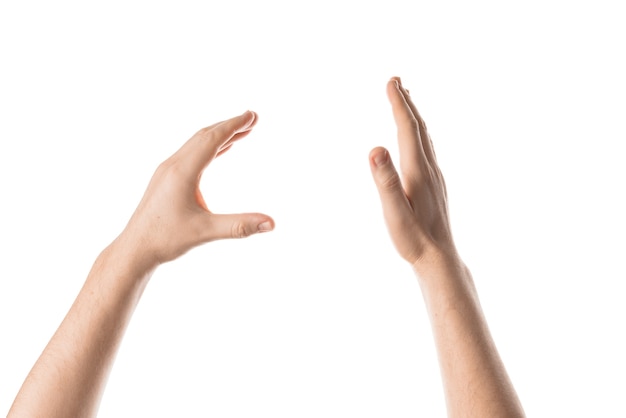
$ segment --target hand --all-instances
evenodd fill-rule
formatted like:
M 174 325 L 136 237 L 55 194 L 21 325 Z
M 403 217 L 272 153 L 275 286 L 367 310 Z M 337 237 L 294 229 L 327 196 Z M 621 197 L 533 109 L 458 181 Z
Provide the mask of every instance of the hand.
M 218 215 L 209 210 L 199 189 L 200 178 L 204 170 L 213 159 L 229 150 L 235 142 L 247 136 L 257 122 L 256 113 L 248 111 L 241 115 L 200 130 L 175 153 L 157 168 L 141 201 L 121 236 L 132 242 L 132 246 L 140 251 L 140 257 L 152 267 L 178 257 L 197 245 L 214 240 L 228 238 L 241 238 L 260 232 L 271 231 L 274 227 L 274 222 L 269 216 L 257 213 Z
M 398 174 L 386 149 L 379 146 L 372 150 L 369 157 L 372 173 L 381 198 L 384 216 L 393 242 L 401 256 L 416 268 L 431 260 L 433 256 L 455 256 L 456 252 L 450 228 L 445 183 L 437 163 L 433 147 L 424 122 L 413 103 L 407 90 L 403 88 L 399 78 L 392 78 L 387 85 L 387 91 L 398 130 L 401 178 Z

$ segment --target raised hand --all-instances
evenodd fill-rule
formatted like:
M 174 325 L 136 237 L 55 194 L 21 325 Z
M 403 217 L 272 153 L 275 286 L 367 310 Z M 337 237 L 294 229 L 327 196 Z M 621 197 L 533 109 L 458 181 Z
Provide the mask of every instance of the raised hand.
M 387 91 L 398 130 L 401 176 L 395 169 L 387 150 L 381 147 L 373 149 L 370 154 L 370 166 L 382 203 L 384 216 L 392 239 L 401 256 L 411 263 L 417 275 L 431 323 L 439 357 L 449 417 L 524 417 L 523 409 L 498 353 L 480 306 L 472 276 L 456 251 L 450 228 L 445 184 L 434 153 L 433 146 L 423 121 L 406 90 L 402 86 L 399 78 L 392 78 L 387 84 Z
M 381 198 L 384 216 L 392 239 L 401 256 L 419 270 L 421 265 L 436 256 L 455 256 L 456 252 L 450 229 L 445 182 L 438 166 L 432 143 L 424 122 L 412 101 L 408 91 L 403 88 L 399 78 L 394 77 L 387 83 L 387 91 L 398 132 L 401 176 L 396 171 L 388 151 L 380 146 L 370 152 L 370 164 L 373 176 Z
M 122 233 L 98 257 L 72 307 L 28 375 L 9 412 L 10 418 L 39 416 L 54 417 L 95 417 L 115 355 L 135 308 L 153 272 L 158 265 L 175 258 L 201 243 L 224 238 L 238 238 L 273 229 L 273 220 L 266 215 L 254 213 L 246 214 L 218 215 L 210 212 L 199 189 L 200 178 L 204 170 L 213 159 L 230 149 L 234 142 L 248 135 L 257 120 L 255 112 L 246 112 L 241 115 L 200 130 L 175 153 L 158 167 L 139 205 Z
M 257 121 L 256 113 L 248 111 L 241 115 L 200 130 L 175 153 L 157 168 L 143 197 L 122 235 L 142 249 L 142 255 L 146 261 L 157 264 L 172 260 L 198 245 L 213 240 L 229 238 L 241 238 L 257 233 L 273 230 L 274 222 L 269 216 L 257 213 L 235 214 L 214 214 L 209 210 L 199 189 L 200 178 L 204 170 L 213 159 L 229 150 L 235 141 L 242 139 L 250 133 Z

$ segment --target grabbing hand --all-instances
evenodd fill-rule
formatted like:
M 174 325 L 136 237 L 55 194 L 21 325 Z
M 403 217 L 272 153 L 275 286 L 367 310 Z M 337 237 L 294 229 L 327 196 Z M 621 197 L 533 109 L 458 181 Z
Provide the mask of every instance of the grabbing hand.
M 246 237 L 253 234 L 273 230 L 274 221 L 267 215 L 256 213 L 222 215 L 213 213 L 209 210 L 199 189 L 200 178 L 204 170 L 213 159 L 229 150 L 234 142 L 248 135 L 258 119 L 254 112 L 248 111 L 241 115 L 200 130 L 177 151 L 157 168 L 141 201 L 122 234 L 123 238 L 129 239 L 140 252 L 143 259 L 153 266 L 175 259 L 197 245 L 218 239 Z
M 398 251 L 403 258 L 417 268 L 430 261 L 432 257 L 455 256 L 456 252 L 450 229 L 445 182 L 438 166 L 432 144 L 425 124 L 412 101 L 407 90 L 402 87 L 400 79 L 394 77 L 387 83 L 387 92 L 398 131 L 401 177 L 397 172 L 386 149 L 379 146 L 372 150 L 369 157 L 372 173 L 381 198 L 385 220 L 392 239 Z

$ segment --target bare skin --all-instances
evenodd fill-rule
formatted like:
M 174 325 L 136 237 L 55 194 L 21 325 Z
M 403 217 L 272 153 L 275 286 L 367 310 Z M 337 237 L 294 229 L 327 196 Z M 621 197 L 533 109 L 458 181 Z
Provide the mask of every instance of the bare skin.
M 213 159 L 230 149 L 234 142 L 248 135 L 257 121 L 256 113 L 248 112 L 199 131 L 157 169 L 140 203 L 123 232 L 100 254 L 70 310 L 27 377 L 7 417 L 95 417 L 118 348 L 136 306 L 153 272 L 160 264 L 173 260 L 197 245 L 220 239 L 239 238 L 274 229 L 274 222 L 270 217 L 259 213 L 224 215 L 213 214 L 207 207 L 199 189 L 199 181 L 204 170 Z M 431 320 L 442 371 L 449 415 L 455 417 L 522 417 L 524 413 L 488 330 L 470 274 L 457 253 L 450 230 L 445 185 L 425 126 L 407 92 L 399 83 L 399 79 L 392 79 L 386 87 L 398 129 L 402 177 L 398 175 L 385 148 L 375 148 L 369 156 L 372 173 L 380 194 L 384 215 L 393 241 L 400 255 L 411 264 L 418 278 Z
M 411 264 L 419 282 L 430 319 L 441 368 L 449 417 L 524 417 L 523 409 L 498 353 L 482 312 L 471 274 L 459 256 L 453 240 L 450 226 L 445 183 L 437 162 L 432 143 L 424 122 L 399 78 L 392 78 L 387 85 L 387 91 L 398 130 L 401 175 L 396 171 L 387 150 L 381 147 L 373 149 L 370 154 L 370 167 L 380 195 L 384 216 L 393 242 L 401 257 Z
M 196 246 L 209 241 L 228 238 L 240 238 L 274 229 L 274 222 L 269 216 L 257 213 L 249 214 L 217 215 L 209 212 L 198 186 L 202 172 L 213 159 L 225 152 L 238 140 L 248 135 L 257 120 L 255 112 L 248 112 L 199 131 L 157 169 L 140 203 L 123 232 L 98 257 L 72 307 L 25 380 L 9 412 L 8 417 L 96 417 L 100 400 L 119 345 L 136 306 L 153 272 L 160 264 L 174 259 Z

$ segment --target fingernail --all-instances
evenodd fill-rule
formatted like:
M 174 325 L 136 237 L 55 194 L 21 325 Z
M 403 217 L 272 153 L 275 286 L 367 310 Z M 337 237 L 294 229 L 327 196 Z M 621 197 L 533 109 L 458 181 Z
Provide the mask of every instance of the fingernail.
M 249 119 L 243 129 L 247 128 L 252 124 L 256 117 L 254 112 L 253 112 L 249 110 L 245 112 L 244 112 L 243 116 L 244 115 L 248 114 L 247 118 Z
M 265 232 L 270 231 L 273 229 L 272 225 L 270 221 L 266 221 L 258 225 L 258 231 L 261 232 Z
M 374 162 L 377 167 L 379 167 L 385 164 L 388 160 L 388 152 L 386 151 L 385 151 L 377 153 L 374 158 Z

